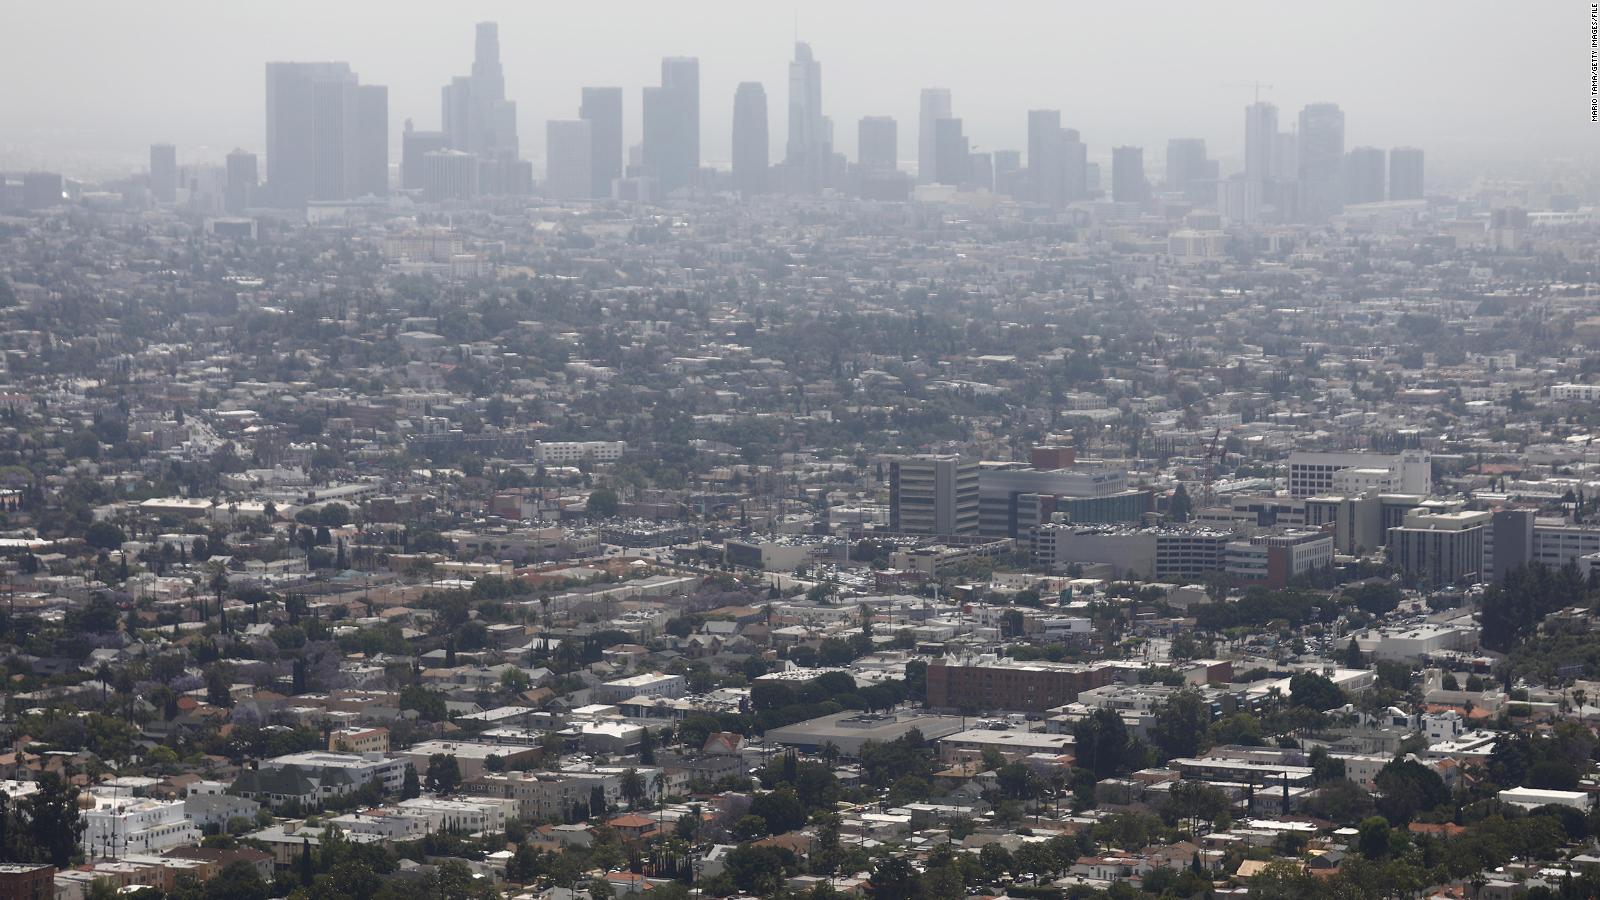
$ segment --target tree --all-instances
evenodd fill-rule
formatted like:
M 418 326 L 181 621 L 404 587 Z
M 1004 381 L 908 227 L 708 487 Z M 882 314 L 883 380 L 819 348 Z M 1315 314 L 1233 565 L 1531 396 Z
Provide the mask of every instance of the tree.
M 623 798 L 628 801 L 630 808 L 635 808 L 640 800 L 645 796 L 645 786 L 643 778 L 636 768 L 630 767 L 623 772 L 620 781 L 620 792 Z
M 1151 738 L 1166 758 L 1187 758 L 1197 756 L 1203 747 L 1211 720 L 1210 705 L 1197 690 L 1184 689 L 1157 708 Z
M 1362 855 L 1369 860 L 1380 860 L 1386 858 L 1390 851 L 1390 826 L 1388 821 L 1380 816 L 1373 816 L 1362 821 L 1359 827 L 1358 847 Z
M 1398 826 L 1409 823 L 1419 812 L 1430 810 L 1449 800 L 1449 790 L 1439 775 L 1432 770 L 1412 760 L 1390 762 L 1380 770 L 1374 781 L 1380 795 L 1377 801 L 1378 811 L 1392 824 Z
M 79 789 L 50 771 L 38 778 L 38 789 L 20 802 L 19 807 L 27 824 L 27 829 L 42 861 L 50 862 L 59 870 L 67 868 L 78 851 L 81 836 L 86 826 L 78 806 Z
M 729 853 L 725 860 L 725 870 L 738 889 L 760 896 L 772 896 L 781 889 L 787 876 L 797 870 L 796 856 L 785 848 L 770 846 L 756 846 L 747 844 L 739 847 Z
M 607 518 L 617 516 L 620 506 L 618 494 L 610 488 L 601 487 L 592 491 L 587 499 L 586 508 L 588 515 L 599 518 Z
M 1291 704 L 1301 706 L 1320 712 L 1324 712 L 1344 705 L 1345 699 L 1342 691 L 1328 678 L 1315 672 L 1300 672 L 1290 679 Z
M 897 855 L 890 855 L 879 859 L 872 871 L 868 881 L 869 892 L 873 900 L 914 900 L 920 895 L 917 873 L 907 858 Z
M 1191 516 L 1192 503 L 1185 486 L 1180 482 L 1173 493 L 1168 503 L 1168 517 L 1171 521 L 1179 523 L 1187 522 Z
M 638 754 L 640 763 L 646 765 L 651 765 L 655 764 L 654 738 L 649 728 L 645 727 L 642 731 Z
M 1074 731 L 1077 761 L 1079 765 L 1095 773 L 1097 778 L 1110 777 L 1124 764 L 1128 745 L 1128 737 L 1126 727 L 1118 713 L 1109 709 L 1099 708 L 1076 724 Z
M 407 765 L 405 772 L 401 794 L 401 799 L 413 799 L 419 797 L 421 792 L 420 780 L 414 766 Z
M 461 775 L 457 759 L 452 755 L 437 753 L 430 756 L 425 782 L 430 793 L 445 794 L 453 793 L 461 783 Z
M 236 860 L 226 866 L 205 884 L 204 893 L 205 900 L 266 900 L 271 894 L 268 886 L 261 878 L 255 864 L 242 860 Z
M 85 542 L 90 546 L 98 549 L 109 550 L 119 549 L 127 539 L 123 529 L 110 522 L 95 522 L 88 526 L 84 535 Z

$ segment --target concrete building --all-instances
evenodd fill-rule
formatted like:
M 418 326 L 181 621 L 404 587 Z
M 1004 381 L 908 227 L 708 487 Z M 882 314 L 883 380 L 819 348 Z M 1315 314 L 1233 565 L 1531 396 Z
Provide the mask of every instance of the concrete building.
M 546 178 L 543 187 L 543 195 L 553 199 L 570 200 L 589 198 L 593 189 L 592 167 L 592 125 L 588 120 L 579 119 L 570 121 L 554 120 L 547 122 Z
M 920 455 L 892 460 L 889 465 L 890 499 L 890 531 L 903 533 L 940 535 L 976 535 L 979 531 L 980 509 L 979 467 L 976 462 L 963 460 L 955 455 Z
M 866 742 L 885 743 L 898 739 L 913 730 L 919 731 L 926 740 L 936 740 L 964 729 L 961 716 L 945 716 L 909 711 L 878 714 L 848 711 L 829 715 L 767 731 L 765 738 L 770 743 L 807 750 L 818 750 L 831 743 L 844 757 L 856 757 Z
M 96 805 L 84 810 L 82 816 L 85 826 L 81 839 L 85 854 L 91 857 L 124 857 L 131 853 L 158 853 L 164 850 L 197 842 L 201 835 L 200 830 L 187 815 L 184 801 L 166 801 L 128 796 L 118 797 L 90 794 Z
M 1129 573 L 1138 578 L 1159 580 L 1196 579 L 1225 568 L 1228 544 L 1234 537 L 1232 533 L 1194 526 L 1154 527 L 1146 528 L 1076 525 L 1063 523 L 1041 525 L 1035 530 L 1034 557 L 1036 563 L 1060 572 L 1071 565 L 1108 564 L 1119 574 Z
M 1390 561 L 1406 576 L 1432 586 L 1441 586 L 1482 580 L 1486 573 L 1484 562 L 1484 537 L 1493 516 L 1489 511 L 1438 513 L 1417 509 L 1407 513 L 1404 525 L 1388 529 L 1387 545 Z
M 1337 492 L 1336 474 L 1346 469 L 1385 470 L 1389 473 L 1381 489 L 1387 492 L 1428 495 L 1432 490 L 1432 456 L 1424 451 L 1406 451 L 1394 455 L 1359 452 L 1322 452 L 1294 451 L 1288 458 L 1288 485 L 1291 496 L 1306 497 Z
M 1254 536 L 1245 540 L 1230 542 L 1226 548 L 1225 570 L 1227 574 L 1244 582 L 1280 589 L 1293 580 L 1332 567 L 1334 546 L 1333 538 L 1320 531 L 1300 530 Z
M 1007 710 L 1042 712 L 1072 702 L 1081 691 L 1102 686 L 1114 680 L 1116 669 L 1110 666 L 1042 662 L 1023 662 L 986 654 L 978 656 L 954 658 L 943 657 L 930 664 L 927 671 L 928 707 L 935 709 L 974 710 L 980 711 Z
M 1104 503 L 1071 510 L 1080 515 L 1070 517 L 1072 521 L 1135 521 L 1143 510 L 1141 493 L 1126 491 L 1126 472 L 1119 469 L 1090 466 L 1054 469 L 1041 469 L 1018 463 L 981 463 L 979 469 L 979 533 L 985 537 L 1028 538 L 1033 527 L 1051 520 L 1057 512 L 1067 513 L 1070 505 L 1060 500 L 1121 498 L 1123 503 Z M 1107 518 L 1093 518 L 1095 512 L 1103 513 Z

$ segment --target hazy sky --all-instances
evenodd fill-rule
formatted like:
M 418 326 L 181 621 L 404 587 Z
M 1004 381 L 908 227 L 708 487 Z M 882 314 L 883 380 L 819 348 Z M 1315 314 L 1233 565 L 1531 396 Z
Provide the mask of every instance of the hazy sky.
M 835 123 L 836 147 L 854 159 L 858 118 L 886 113 L 900 120 L 900 158 L 914 159 L 918 89 L 945 85 L 976 149 L 1023 148 L 1027 108 L 1059 108 L 1099 158 L 1117 144 L 1143 145 L 1149 169 L 1159 171 L 1168 137 L 1204 136 L 1213 156 L 1233 160 L 1241 153 L 1243 106 L 1253 98 L 1245 82 L 1265 81 L 1286 130 L 1303 103 L 1337 101 L 1347 113 L 1347 145 L 1421 145 L 1438 161 L 1594 152 L 1600 128 L 1589 121 L 1589 4 L 1572 0 L 1253 2 L 970 2 L 878 0 L 773 2 L 415 2 L 411 0 L 274 0 L 265 4 L 222 0 L 8 0 L 0 68 L 0 166 L 51 164 L 74 174 L 142 164 L 152 141 L 177 142 L 180 162 L 220 158 L 235 145 L 260 150 L 264 140 L 264 61 L 345 60 L 369 83 L 388 84 L 393 145 L 406 117 L 425 130 L 439 127 L 439 86 L 470 69 L 474 21 L 499 21 L 508 96 L 518 102 L 523 155 L 542 168 L 545 120 L 575 117 L 581 85 L 622 85 L 629 144 L 639 139 L 639 87 L 658 82 L 660 56 L 693 55 L 701 59 L 702 156 L 708 164 L 727 161 L 733 93 L 737 82 L 756 79 L 767 86 L 773 153 L 781 155 L 786 127 L 787 74 L 796 28 L 822 62 L 824 107 Z

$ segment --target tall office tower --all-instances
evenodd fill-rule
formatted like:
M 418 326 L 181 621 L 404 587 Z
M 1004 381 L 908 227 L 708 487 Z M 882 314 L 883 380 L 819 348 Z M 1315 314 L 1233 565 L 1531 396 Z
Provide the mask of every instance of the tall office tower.
M 1424 198 L 1424 151 L 1418 148 L 1399 147 L 1389 150 L 1389 187 L 1388 196 L 1390 200 L 1419 200 Z
M 785 164 L 799 169 L 803 174 L 803 183 L 808 191 L 818 191 L 824 184 L 831 159 L 831 138 L 822 111 L 820 62 L 815 60 L 808 44 L 796 43 L 794 60 L 789 65 L 788 137 Z
M 1129 146 L 1113 148 L 1112 167 L 1112 199 L 1116 202 L 1143 203 L 1148 197 L 1148 184 L 1143 167 L 1142 148 Z
M 175 145 L 162 143 L 150 145 L 150 186 L 155 202 L 171 203 L 176 201 L 178 176 Z
M 1032 199 L 1055 208 L 1065 204 L 1063 183 L 1066 173 L 1062 155 L 1065 149 L 1062 134 L 1060 110 L 1030 110 L 1028 114 L 1028 159 L 1029 175 L 1032 185 Z
M 1075 129 L 1062 129 L 1058 136 L 1061 149 L 1060 156 L 1063 168 L 1062 193 L 1065 202 L 1069 203 L 1089 198 L 1090 186 L 1086 145 L 1081 140 L 1079 132 Z
M 354 197 L 358 182 L 359 81 L 346 62 L 273 62 L 266 64 L 266 100 L 267 188 L 276 206 L 302 206 L 309 200 L 340 200 Z
M 1280 183 L 1296 181 L 1299 176 L 1299 136 L 1291 132 L 1279 132 L 1273 144 L 1272 167 L 1272 179 Z
M 1343 176 L 1345 202 L 1351 204 L 1381 202 L 1385 197 L 1385 179 L 1386 155 L 1384 149 L 1372 147 L 1358 147 L 1351 150 L 1345 157 Z
M 427 153 L 450 148 L 449 137 L 445 131 L 420 131 L 413 128 L 411 120 L 406 119 L 402 137 L 401 188 L 408 190 L 417 190 L 423 188 L 423 156 Z
M 964 135 L 962 119 L 957 118 L 943 118 L 935 121 L 935 135 L 932 182 L 954 186 L 964 186 L 970 183 L 972 174 L 968 138 Z
M 457 76 L 441 89 L 441 129 L 447 137 L 450 147 L 466 152 L 471 143 L 471 78 L 467 76 Z
M 1248 224 L 1256 222 L 1260 215 L 1263 193 L 1263 183 L 1250 179 L 1247 173 L 1237 173 L 1225 180 L 1216 183 L 1216 209 L 1221 216 L 1230 222 Z
M 612 182 L 623 175 L 623 96 L 621 87 L 583 87 L 579 116 L 591 124 L 591 197 L 608 199 L 612 194 Z
M 1302 219 L 1313 222 L 1322 222 L 1342 212 L 1344 200 L 1343 178 L 1345 117 L 1338 105 L 1331 103 L 1314 103 L 1302 108 L 1299 119 L 1299 173 Z
M 477 168 L 482 193 L 525 193 L 531 178 L 529 165 L 521 162 L 515 102 L 505 99 L 505 80 L 501 63 L 497 23 L 481 22 L 476 25 L 474 52 L 471 75 L 454 77 L 441 91 L 441 127 L 452 149 L 476 155 L 481 161 Z
M 732 123 L 732 175 L 735 188 L 743 195 L 748 196 L 764 192 L 767 188 L 770 161 L 768 109 L 764 86 L 758 82 L 741 82 L 736 89 Z M 791 121 L 794 112 L 791 101 Z M 795 148 L 791 140 L 791 151 Z
M 1166 173 L 1165 182 L 1168 190 L 1189 192 L 1195 183 L 1215 178 L 1211 172 L 1204 139 L 1196 138 L 1175 138 L 1169 140 L 1166 153 Z
M 994 165 L 993 154 L 986 152 L 968 154 L 968 178 L 971 185 L 982 190 L 993 191 L 994 187 Z
M 1248 179 L 1263 184 L 1278 175 L 1273 165 L 1275 154 L 1274 146 L 1278 133 L 1278 122 L 1277 107 L 1271 103 L 1258 101 L 1245 108 L 1245 174 Z
M 226 182 L 224 204 L 225 211 L 237 215 L 253 205 L 258 183 L 258 161 L 256 155 L 242 149 L 235 149 L 226 156 Z
M 343 200 L 359 195 L 360 149 L 360 86 L 355 74 L 346 77 L 321 80 L 314 82 L 312 96 L 313 172 L 311 200 Z
M 976 461 L 964 460 L 955 455 L 920 455 L 892 460 L 889 469 L 890 491 L 890 531 L 895 532 L 943 535 L 973 535 L 979 531 L 980 513 L 979 467 Z
M 917 182 L 930 183 L 936 181 L 936 158 L 935 154 L 937 121 L 952 117 L 951 92 L 945 88 L 925 88 L 921 91 L 918 142 L 918 165 Z
M 662 59 L 662 84 L 658 87 L 646 87 L 643 92 L 643 121 L 642 162 L 647 173 L 656 177 L 662 194 L 693 185 L 699 165 L 699 80 L 697 59 L 680 57 Z
M 389 168 L 388 123 L 388 99 L 386 86 L 362 85 L 359 89 L 358 110 L 357 195 L 387 196 L 388 192 Z
M 1010 184 L 1013 177 L 1022 171 L 1020 151 L 1012 149 L 992 151 L 994 181 L 998 190 L 1002 184 Z
M 863 169 L 880 172 L 896 171 L 898 167 L 898 141 L 896 120 L 889 116 L 869 116 L 861 118 L 858 125 L 858 163 Z
M 479 158 L 472 154 L 454 150 L 438 150 L 422 154 L 422 189 L 424 198 L 431 202 L 471 200 L 479 194 Z
M 555 120 L 548 121 L 546 130 L 547 144 L 546 153 L 547 169 L 543 195 L 549 198 L 571 200 L 590 197 L 594 186 L 592 175 L 592 124 L 587 120 L 579 119 L 567 121 Z

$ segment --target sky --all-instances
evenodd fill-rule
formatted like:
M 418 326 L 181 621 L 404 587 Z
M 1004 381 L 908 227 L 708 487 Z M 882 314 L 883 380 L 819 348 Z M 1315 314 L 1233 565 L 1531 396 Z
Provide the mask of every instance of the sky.
M 439 86 L 470 69 L 475 21 L 498 20 L 508 97 L 518 102 L 522 153 L 542 169 L 545 120 L 576 118 L 581 85 L 623 85 L 627 142 L 638 141 L 640 87 L 659 82 L 659 58 L 686 54 L 701 59 L 702 162 L 727 164 L 734 86 L 749 79 L 766 84 L 774 157 L 782 155 L 786 128 L 787 66 L 797 34 L 822 62 L 824 108 L 834 121 L 836 148 L 854 159 L 858 118 L 883 113 L 898 118 L 901 159 L 915 158 L 918 93 L 923 86 L 947 87 L 975 150 L 1026 148 L 1026 110 L 1057 107 L 1100 159 L 1115 145 L 1143 145 L 1147 167 L 1158 172 L 1169 137 L 1203 137 L 1226 171 L 1242 152 L 1243 110 L 1259 81 L 1286 131 L 1306 102 L 1335 101 L 1346 111 L 1346 146 L 1420 146 L 1429 151 L 1430 166 L 1506 160 L 1532 164 L 1596 151 L 1600 125 L 1589 120 L 1589 3 L 1572 0 L 1336 0 L 1332 2 L 1138 2 L 870 0 L 615 2 L 418 2 L 414 0 L 275 0 L 263 4 L 231 0 L 5 0 L 6 48 L 0 55 L 0 167 L 46 165 L 77 175 L 142 168 L 151 142 L 177 143 L 180 162 L 219 161 L 236 145 L 259 151 L 264 143 L 264 63 L 269 60 L 347 60 L 365 83 L 388 84 L 393 147 L 407 117 L 421 129 L 439 128 Z

